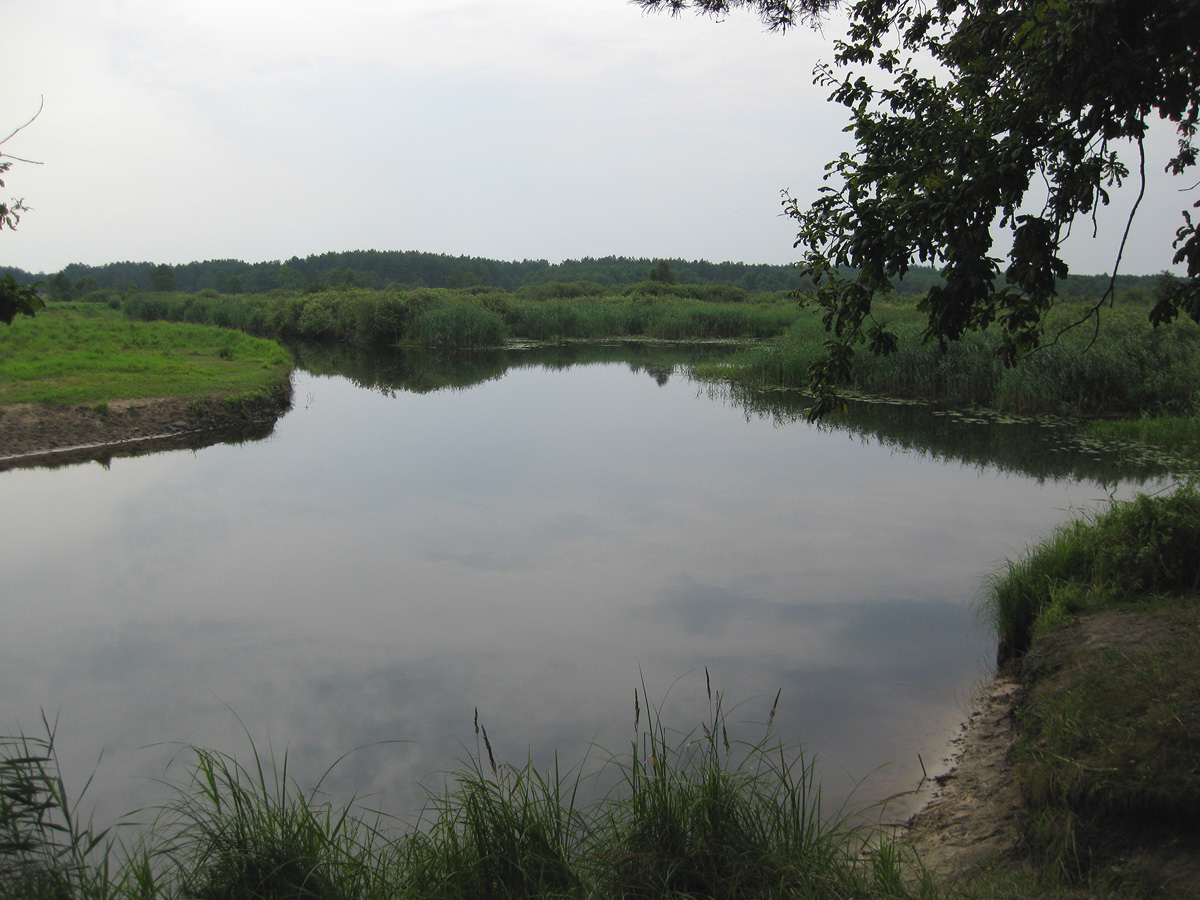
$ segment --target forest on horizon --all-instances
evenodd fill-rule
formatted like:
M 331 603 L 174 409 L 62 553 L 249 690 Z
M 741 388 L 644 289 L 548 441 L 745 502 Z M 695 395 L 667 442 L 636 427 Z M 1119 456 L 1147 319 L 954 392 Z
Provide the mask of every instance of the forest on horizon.
M 360 288 L 379 290 L 426 288 L 497 288 L 509 291 L 550 283 L 588 282 L 607 287 L 635 284 L 649 279 L 651 270 L 663 260 L 622 256 L 586 257 L 552 264 L 545 259 L 509 261 L 417 251 L 338 251 L 253 263 L 233 259 L 197 261 L 181 264 L 123 261 L 96 266 L 74 263 L 55 273 L 33 273 L 14 267 L 0 267 L 0 274 L 12 274 L 19 284 L 43 283 L 42 290 L 54 299 L 74 299 L 95 290 L 196 292 L 205 289 L 230 294 L 256 294 L 279 290 L 294 291 Z M 673 280 L 683 284 L 728 285 L 752 293 L 802 290 L 813 287 L 794 265 L 783 265 L 667 259 Z M 1069 297 L 1100 297 L 1108 287 L 1109 275 L 1070 275 L 1060 286 L 1060 294 Z M 894 286 L 900 294 L 923 294 L 941 279 L 933 266 L 915 266 Z M 1122 275 L 1117 277 L 1117 293 L 1144 284 L 1148 289 L 1155 276 Z

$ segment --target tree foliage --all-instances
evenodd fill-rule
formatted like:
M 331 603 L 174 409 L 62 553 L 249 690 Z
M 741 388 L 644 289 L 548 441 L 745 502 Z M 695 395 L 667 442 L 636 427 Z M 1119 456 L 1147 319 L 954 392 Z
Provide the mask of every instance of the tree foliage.
M 11 273 L 6 273 L 0 280 L 0 321 L 10 325 L 18 314 L 32 315 L 44 305 L 37 292 L 36 286 L 19 285 Z M 14 200 L 7 202 L 0 201 L 0 232 L 4 229 L 15 230 L 22 212 L 26 209 L 22 200 Z M 0 175 L 6 173 L 11 166 L 10 161 L 0 159 Z M 0 189 L 5 186 L 4 180 L 0 179 Z
M 332 252 L 300 258 L 250 263 L 234 259 L 202 260 L 171 266 L 175 291 L 193 292 L 206 289 L 229 293 L 261 293 L 276 290 L 313 291 L 340 286 L 407 290 L 424 287 L 479 286 L 514 291 L 553 284 L 588 282 L 611 288 L 644 282 L 655 261 L 645 257 L 589 257 L 552 263 L 545 260 L 508 261 L 416 251 L 365 251 Z M 785 291 L 811 286 L 802 280 L 794 265 L 752 264 L 739 262 L 672 259 L 667 260 L 679 283 L 734 286 L 746 291 Z M 120 291 L 151 290 L 156 263 L 126 261 L 94 266 L 72 263 L 59 272 L 76 285 L 75 295 L 80 295 L 79 280 L 88 276 L 96 281 L 95 287 Z M 932 269 L 925 269 L 905 290 L 936 277 Z M 36 274 L 13 268 L 17 280 L 31 281 Z M 54 273 L 41 273 L 46 280 L 53 283 Z
M 45 304 L 38 295 L 37 285 L 23 285 L 17 282 L 11 273 L 6 273 L 0 280 L 0 320 L 9 326 L 18 314 L 32 315 Z M 0 199 L 0 233 L 5 229 L 15 230 L 21 218 L 21 214 L 27 210 L 22 199 L 13 199 L 7 202 Z M 11 132 L 0 141 L 1 146 L 34 120 L 41 111 L 40 105 L 38 112 L 27 122 Z M 0 176 L 6 175 L 12 165 L 12 161 L 3 158 L 0 153 Z M 0 188 L 5 188 L 5 181 L 0 177 Z
M 175 289 L 174 275 L 172 267 L 164 263 L 158 265 L 151 271 L 150 278 L 150 282 L 151 290 L 161 292 L 169 292 Z
M 1110 201 L 1109 190 L 1131 178 L 1143 188 L 1148 162 L 1180 176 L 1197 164 L 1196 134 L 1200 104 L 1200 2 L 1190 0 L 860 0 L 848 5 L 849 31 L 835 46 L 833 61 L 816 68 L 816 81 L 849 110 L 856 149 L 831 162 L 819 198 L 809 206 L 785 195 L 785 211 L 797 221 L 802 271 L 816 282 L 815 301 L 822 308 L 829 339 L 809 375 L 818 394 L 817 415 L 831 408 L 859 344 L 883 354 L 895 348 L 895 337 L 872 316 L 872 303 L 917 261 L 937 265 L 945 282 L 928 290 L 924 339 L 944 344 L 993 325 L 1001 329 L 1001 355 L 1008 364 L 1043 343 L 1046 317 L 1069 270 L 1060 250 L 1068 235 Z M 1187 208 L 1174 243 L 1174 263 L 1186 265 L 1187 276 L 1160 293 L 1150 315 L 1155 325 L 1172 321 L 1182 312 L 1200 321 L 1200 238 Z M 645 9 L 720 15 L 739 7 L 753 9 L 771 29 L 782 29 L 825 11 L 830 3 L 769 0 L 635 0 Z M 1171 121 L 1178 129 L 1178 149 L 1168 160 L 1146 160 L 1145 138 L 1153 115 Z M 1012 248 L 1000 259 L 993 248 L 995 231 L 1008 231 Z M 1110 289 L 1088 316 L 1096 325 Z
M 677 278 L 669 260 L 659 258 L 651 268 L 648 275 L 648 279 L 653 282 L 668 284 L 673 284 L 677 283 Z

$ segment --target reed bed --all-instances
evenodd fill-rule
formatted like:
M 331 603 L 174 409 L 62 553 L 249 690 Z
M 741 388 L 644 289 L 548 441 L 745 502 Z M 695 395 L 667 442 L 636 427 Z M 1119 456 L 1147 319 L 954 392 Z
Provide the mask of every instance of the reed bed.
M 771 728 L 772 711 L 759 739 L 745 742 L 730 737 L 720 695 L 710 689 L 707 716 L 694 732 L 680 733 L 665 727 L 659 708 L 643 708 L 645 690 L 635 692 L 635 737 L 624 754 L 601 753 L 599 772 L 497 763 L 485 727 L 475 720 L 482 747 L 451 773 L 414 823 L 400 823 L 352 804 L 337 808 L 320 799 L 319 787 L 303 792 L 287 773 L 287 761 L 253 754 L 248 766 L 215 750 L 187 749 L 188 776 L 131 842 L 77 824 L 53 765 L 53 740 L 0 739 L 0 896 L 26 898 L 187 898 L 221 900 L 424 898 L 803 898 L 847 900 L 925 895 L 929 883 L 904 879 L 898 853 L 876 833 L 848 825 L 844 814 L 825 814 L 811 765 L 797 748 L 786 746 Z M 597 801 L 578 802 L 583 779 L 596 777 L 615 786 Z M 880 850 L 867 860 L 859 853 L 868 842 Z
M 1067 302 L 1048 326 L 1045 344 L 1008 368 L 998 358 L 999 336 L 991 332 L 973 333 L 943 348 L 921 341 L 922 319 L 915 306 L 884 306 L 878 311 L 898 337 L 898 350 L 884 357 L 860 351 L 854 358 L 848 389 L 903 398 L 931 399 L 956 404 L 976 404 L 1011 413 L 1098 416 L 1191 416 L 1200 404 L 1200 328 L 1184 321 L 1167 328 L 1151 329 L 1142 309 L 1130 305 L 1107 310 L 1102 329 L 1078 328 L 1059 333 L 1059 328 L 1084 311 L 1084 304 Z M 806 388 L 810 367 L 822 351 L 825 335 L 816 311 L 808 310 L 777 341 L 747 350 L 723 365 L 696 368 L 699 377 L 739 381 L 753 386 Z
M 750 298 L 740 289 L 717 286 L 644 286 L 600 292 L 598 286 L 562 285 L 550 285 L 515 293 L 485 289 L 418 289 L 406 291 L 347 290 L 261 296 L 202 294 L 134 294 L 121 303 L 126 315 L 137 320 L 195 322 L 240 329 L 253 334 L 344 342 L 361 346 L 391 346 L 402 344 L 464 349 L 498 346 L 511 339 L 546 341 L 642 336 L 664 340 L 695 340 L 774 337 L 782 333 L 801 314 L 795 302 L 778 293 Z

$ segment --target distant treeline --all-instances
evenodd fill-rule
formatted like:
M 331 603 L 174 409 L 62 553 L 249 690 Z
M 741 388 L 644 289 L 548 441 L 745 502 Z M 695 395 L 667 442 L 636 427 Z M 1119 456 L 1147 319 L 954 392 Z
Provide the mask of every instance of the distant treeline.
M 670 259 L 664 269 L 662 260 L 617 256 L 568 260 L 553 264 L 545 260 L 506 261 L 414 251 L 385 251 L 370 250 L 327 253 L 251 264 L 235 259 L 201 261 L 178 265 L 118 261 L 101 266 L 72 264 L 55 273 L 32 273 L 13 267 L 0 267 L 0 274 L 11 273 L 19 283 L 44 282 L 43 290 L 54 300 L 78 299 L 95 290 L 196 292 L 209 289 L 225 294 L 260 294 L 276 290 L 313 291 L 343 288 L 393 289 L 489 287 L 512 291 L 544 284 L 585 282 L 611 288 L 645 282 L 654 270 L 681 284 L 732 286 L 750 293 L 787 291 L 812 287 L 794 266 Z M 1108 288 L 1108 275 L 1072 276 L 1061 285 L 1060 292 L 1069 297 L 1099 297 Z M 933 266 L 914 266 L 896 288 L 901 294 L 923 294 L 940 279 Z M 1151 290 L 1154 276 L 1120 276 L 1117 281 L 1118 296 L 1131 289 Z
M 53 294 L 73 291 L 78 296 L 94 289 L 174 290 L 191 292 L 207 289 L 229 294 L 264 293 L 274 290 L 319 290 L 342 287 L 378 289 L 453 288 L 489 287 L 512 291 L 546 283 L 586 281 L 611 288 L 645 281 L 658 260 L 615 256 L 564 261 L 553 264 L 545 260 L 505 261 L 413 251 L 367 251 L 329 253 L 256 263 L 230 259 L 171 265 L 142 262 L 118 262 L 96 267 L 73 263 L 57 273 L 32 273 L 7 268 L 21 284 L 41 280 Z M 805 284 L 793 266 L 720 262 L 668 260 L 673 277 L 681 283 L 736 286 L 749 292 L 793 290 Z

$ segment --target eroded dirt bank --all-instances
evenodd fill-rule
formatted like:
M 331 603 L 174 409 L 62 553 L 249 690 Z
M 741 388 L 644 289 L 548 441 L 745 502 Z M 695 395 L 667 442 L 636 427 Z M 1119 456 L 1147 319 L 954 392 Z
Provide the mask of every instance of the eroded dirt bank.
M 243 430 L 246 438 L 263 437 L 271 431 L 277 418 L 291 406 L 290 388 L 271 396 L 233 403 L 220 399 L 154 398 L 112 401 L 98 406 L 78 405 L 61 407 L 21 404 L 0 407 L 0 471 L 15 468 L 57 464 L 141 453 L 178 446 L 202 446 L 226 439 L 235 439 Z
M 924 866 L 949 879 L 993 874 L 1000 882 L 1036 883 L 1033 866 L 1020 829 L 1027 813 L 1016 772 L 1018 733 L 1021 711 L 1039 693 L 1061 690 L 1063 662 L 1079 654 L 1095 654 L 1117 647 L 1126 658 L 1168 652 L 1163 647 L 1179 627 L 1151 614 L 1128 611 L 1105 610 L 1082 617 L 1036 645 L 1012 674 L 997 676 L 956 739 L 953 767 L 939 782 L 931 800 L 910 820 L 901 839 Z M 1163 827 L 1139 836 L 1139 827 L 1131 821 L 1125 830 L 1129 846 L 1109 868 L 1139 873 L 1143 884 L 1156 885 L 1172 897 L 1200 897 L 1200 841 L 1188 829 Z

